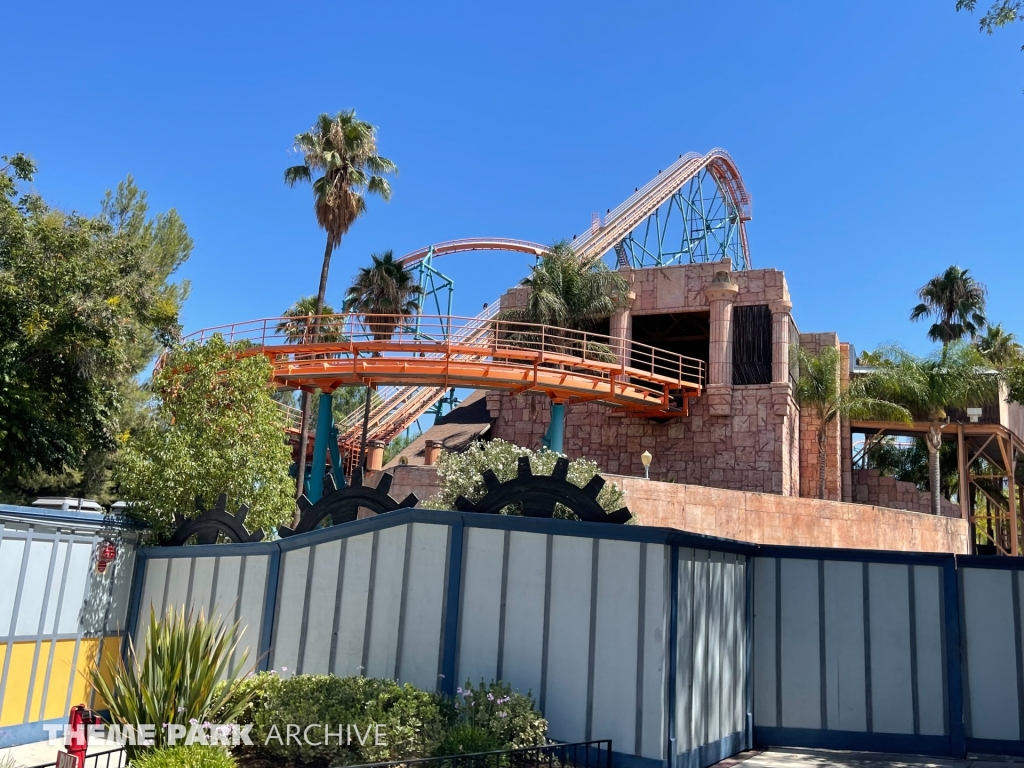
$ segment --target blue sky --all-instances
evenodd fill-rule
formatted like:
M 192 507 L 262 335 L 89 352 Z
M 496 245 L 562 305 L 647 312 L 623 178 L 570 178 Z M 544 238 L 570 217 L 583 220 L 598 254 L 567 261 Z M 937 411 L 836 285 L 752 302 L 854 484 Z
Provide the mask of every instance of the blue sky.
M 336 303 L 368 253 L 391 248 L 400 254 L 435 241 L 481 235 L 549 241 L 585 230 L 592 212 L 613 207 L 683 152 L 725 147 L 736 160 L 754 200 L 749 231 L 753 266 L 782 268 L 787 274 L 801 331 L 836 330 L 860 349 L 893 340 L 926 352 L 925 327 L 907 321 L 917 287 L 953 262 L 969 268 L 990 287 L 990 316 L 1024 336 L 1024 141 L 1024 24 L 989 37 L 978 33 L 975 18 L 953 12 L 954 0 L 865 0 L 855 3 L 686 2 L 669 3 L 457 3 L 153 4 L 7 3 L 0 152 L 28 151 L 38 162 L 37 190 L 62 207 L 95 213 L 103 191 L 131 172 L 159 210 L 176 207 L 197 243 L 184 274 L 194 286 L 183 316 L 187 329 L 279 314 L 300 294 L 315 292 L 323 248 L 308 188 L 286 189 L 281 180 L 294 134 L 308 128 L 318 113 L 349 107 L 380 127 L 380 151 L 401 167 L 390 205 L 374 201 L 335 255 L 328 298 Z M 526 273 L 528 258 L 478 254 L 445 258 L 441 267 L 457 281 L 456 312 L 472 315 Z

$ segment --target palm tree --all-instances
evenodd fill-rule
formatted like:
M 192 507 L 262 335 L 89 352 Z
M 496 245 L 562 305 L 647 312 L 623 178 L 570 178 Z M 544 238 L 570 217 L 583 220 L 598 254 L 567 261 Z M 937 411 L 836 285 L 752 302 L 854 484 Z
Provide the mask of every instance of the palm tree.
M 322 314 L 331 256 L 355 220 L 366 211 L 366 195 L 375 194 L 387 202 L 391 196 L 391 187 L 384 175 L 397 173 L 397 167 L 392 161 L 376 154 L 376 126 L 356 118 L 355 110 L 346 110 L 335 115 L 321 114 L 312 129 L 295 137 L 295 146 L 303 156 L 303 163 L 287 168 L 284 173 L 285 183 L 291 186 L 301 182 L 311 183 L 314 195 L 314 210 L 319 226 L 326 232 L 326 244 L 316 304 L 316 314 Z M 317 171 L 323 174 L 314 179 Z
M 423 293 L 423 289 L 417 284 L 415 276 L 405 265 L 395 259 L 391 249 L 379 254 L 371 254 L 371 266 L 361 268 L 347 292 L 343 307 L 344 312 L 356 312 L 361 314 L 375 341 L 390 340 L 403 318 L 416 314 L 419 310 L 418 299 Z
M 910 319 L 915 321 L 927 316 L 938 318 L 928 330 L 928 339 L 946 345 L 967 336 L 975 337 L 986 324 L 985 309 L 986 286 L 969 275 L 969 270 L 954 266 L 949 267 L 945 272 L 932 278 L 917 293 L 921 301 L 911 312 Z
M 375 194 L 388 202 L 392 189 L 385 175 L 397 173 L 397 166 L 392 161 L 377 154 L 375 125 L 357 119 L 355 110 L 344 110 L 333 116 L 321 114 L 310 131 L 295 136 L 295 147 L 304 155 L 302 164 L 289 167 L 284 172 L 285 183 L 291 186 L 301 182 L 311 183 L 314 195 L 314 210 L 319 226 L 326 232 L 326 244 L 315 309 L 315 316 L 323 312 L 331 255 L 356 219 L 366 211 L 366 195 Z M 302 395 L 302 428 L 300 434 L 300 453 L 297 495 L 301 493 L 305 466 L 306 432 L 310 409 L 308 392 Z M 317 328 L 314 320 L 313 341 L 317 341 Z
M 838 348 L 825 346 L 817 355 L 812 355 L 798 346 L 793 348 L 799 364 L 800 371 L 794 394 L 799 405 L 814 412 L 818 419 L 816 438 L 818 453 L 818 496 L 823 500 L 826 496 L 827 444 L 830 427 L 839 417 L 887 420 L 911 423 L 912 417 L 908 409 L 889 400 L 871 393 L 871 376 L 854 379 L 845 387 L 841 384 L 840 370 L 841 358 Z
M 994 326 L 988 324 L 985 334 L 978 337 L 975 341 L 975 345 L 985 359 L 992 365 L 998 367 L 1004 367 L 1012 364 L 1020 360 L 1022 355 L 1022 348 L 1016 339 L 1015 334 L 1006 332 L 1001 323 Z
M 868 385 L 873 395 L 899 403 L 911 412 L 917 420 L 927 421 L 929 427 L 924 439 L 929 453 L 929 481 L 933 514 L 940 515 L 941 485 L 940 452 L 942 445 L 942 426 L 947 421 L 946 408 L 964 408 L 994 399 L 998 391 L 998 379 L 986 368 L 984 359 L 975 347 L 964 343 L 953 343 L 943 346 L 940 352 L 924 358 L 918 357 L 896 346 L 886 347 L 874 353 L 875 367 Z
M 502 311 L 498 319 L 514 322 L 533 323 L 580 331 L 591 331 L 601 322 L 608 319 L 621 305 L 628 292 L 628 285 L 618 273 L 612 271 L 598 258 L 584 258 L 575 253 L 569 241 L 563 240 L 553 244 L 531 269 L 531 275 L 522 281 L 522 285 L 530 286 L 526 309 L 510 309 Z
M 321 315 L 334 315 L 334 309 L 328 304 L 323 304 L 319 314 L 316 307 L 317 298 L 313 296 L 303 296 L 283 313 L 282 318 L 286 318 L 277 324 L 276 333 L 286 336 L 286 342 L 290 344 L 311 343 L 313 333 L 313 323 L 310 319 Z M 336 323 L 321 324 L 318 329 L 318 340 L 322 342 L 332 342 L 340 340 L 343 336 L 340 324 Z

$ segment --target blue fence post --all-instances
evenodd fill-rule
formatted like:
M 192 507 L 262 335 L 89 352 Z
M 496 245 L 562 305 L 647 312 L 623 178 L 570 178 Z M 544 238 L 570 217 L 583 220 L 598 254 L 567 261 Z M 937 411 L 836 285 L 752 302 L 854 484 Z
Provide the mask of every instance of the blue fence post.
M 448 565 L 444 635 L 443 643 L 441 693 L 454 697 L 456 685 L 456 671 L 458 634 L 463 562 L 464 523 L 461 519 L 452 524 L 450 549 Z
M 264 612 L 258 649 L 259 655 L 259 671 L 265 671 L 269 670 L 270 651 L 272 646 L 275 630 L 277 601 L 280 578 L 280 568 L 282 552 L 278 544 L 269 556 Z
M 121 657 L 127 663 L 127 656 L 130 640 L 137 630 L 147 561 L 147 557 L 143 550 L 137 549 L 130 591 L 129 602 L 126 620 L 125 634 L 121 646 Z
M 943 565 L 943 595 L 946 641 L 945 645 L 946 653 L 948 696 L 948 730 L 951 756 L 960 760 L 966 756 L 966 748 L 964 718 L 964 694 L 961 661 L 961 633 L 960 588 L 955 556 L 950 556 Z

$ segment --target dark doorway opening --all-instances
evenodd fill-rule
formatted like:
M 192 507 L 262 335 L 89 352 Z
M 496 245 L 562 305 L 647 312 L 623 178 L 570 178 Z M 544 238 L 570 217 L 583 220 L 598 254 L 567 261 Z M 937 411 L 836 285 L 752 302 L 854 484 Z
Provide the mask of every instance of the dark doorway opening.
M 632 319 L 632 341 L 703 361 L 705 370 L 709 359 L 709 312 L 687 312 L 681 313 L 634 315 Z M 635 350 L 634 358 L 638 357 Z

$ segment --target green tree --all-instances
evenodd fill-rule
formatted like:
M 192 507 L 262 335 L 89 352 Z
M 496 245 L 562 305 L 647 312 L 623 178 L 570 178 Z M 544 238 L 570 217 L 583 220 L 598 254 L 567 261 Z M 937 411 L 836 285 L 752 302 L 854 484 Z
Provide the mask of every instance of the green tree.
M 132 510 L 148 522 L 158 538 L 171 532 L 175 513 L 189 519 L 195 517 L 197 501 L 209 509 L 221 493 L 227 493 L 230 508 L 245 503 L 251 508 L 246 522 L 249 527 L 271 528 L 292 519 L 293 505 L 289 468 L 292 456 L 284 438 L 284 416 L 272 397 L 271 364 L 261 355 L 241 356 L 242 344 L 232 348 L 218 335 L 204 344 L 188 343 L 169 352 L 153 376 L 152 389 L 157 399 L 154 425 L 127 438 L 114 473 L 125 499 L 136 502 Z
M 880 419 L 910 423 L 912 419 L 910 412 L 904 407 L 882 397 L 872 395 L 870 377 L 853 379 L 846 387 L 842 385 L 840 374 L 841 357 L 836 347 L 825 347 L 815 356 L 798 347 L 793 349 L 799 363 L 800 371 L 795 390 L 795 397 L 800 406 L 813 412 L 817 417 L 816 441 L 818 450 L 818 494 L 821 499 L 826 498 L 827 443 L 829 430 L 838 418 Z
M 1001 323 L 994 326 L 988 325 L 984 334 L 979 336 L 975 341 L 975 345 L 987 362 L 996 367 L 1004 367 L 1020 360 L 1022 355 L 1022 349 L 1014 334 L 1005 331 Z
M 979 30 L 990 35 L 994 32 L 996 28 L 1006 26 L 1020 20 L 1024 20 L 1024 0 L 995 0 L 984 15 L 979 20 Z M 956 11 L 966 10 L 973 13 L 977 4 L 977 0 L 956 0 Z
M 593 331 L 598 324 L 608 319 L 621 305 L 628 292 L 628 285 L 618 273 L 610 270 L 600 258 L 583 258 L 575 253 L 569 241 L 563 240 L 553 244 L 531 269 L 531 275 L 521 282 L 530 289 L 525 309 L 510 309 L 500 312 L 499 319 L 508 321 L 540 324 L 580 331 Z
M 179 334 L 178 312 L 188 286 L 168 284 L 168 278 L 191 251 L 191 239 L 174 211 L 149 217 L 144 195 L 130 179 L 105 198 L 101 214 L 93 218 L 49 207 L 37 193 L 19 194 L 19 183 L 33 180 L 35 165 L 25 155 L 13 155 L 0 163 L 0 468 L 0 496 L 22 502 L 31 494 L 55 490 L 87 496 L 105 488 L 115 439 L 141 417 L 144 396 L 136 379 L 160 346 Z
M 314 196 L 314 211 L 318 224 L 326 232 L 326 243 L 315 309 L 315 315 L 322 315 L 332 252 L 341 245 L 343 237 L 357 218 L 366 211 L 366 196 L 374 194 L 388 202 L 392 189 L 385 175 L 397 174 L 397 167 L 392 161 L 377 154 L 375 125 L 357 119 L 355 110 L 344 110 L 335 115 L 321 114 L 311 129 L 295 137 L 295 147 L 303 156 L 302 164 L 289 167 L 284 172 L 285 183 L 291 186 L 301 183 L 311 183 Z M 298 478 L 304 478 L 307 436 L 304 428 L 300 435 L 300 453 Z M 310 398 L 305 392 L 302 397 L 302 421 L 304 426 L 309 423 Z M 302 481 L 297 482 L 297 494 L 302 492 Z
M 969 270 L 952 265 L 941 274 L 930 279 L 917 293 L 921 302 L 911 311 L 910 320 L 915 321 L 925 317 L 934 317 L 937 321 L 931 325 L 927 334 L 929 339 L 946 345 L 966 337 L 975 337 L 986 324 L 985 307 L 986 286 L 969 275 Z
M 940 452 L 942 445 L 942 426 L 947 420 L 946 409 L 974 406 L 993 401 L 998 395 L 998 378 L 988 371 L 984 359 L 975 347 L 962 342 L 947 344 L 938 352 L 928 357 L 918 357 L 894 345 L 874 352 L 875 368 L 870 384 L 872 394 L 900 404 L 912 413 L 916 421 L 925 421 L 930 425 L 925 440 L 929 453 L 929 482 L 933 514 L 940 515 L 941 483 Z
M 343 308 L 344 312 L 353 312 L 361 314 L 365 324 L 375 340 L 382 341 L 390 339 L 403 318 L 416 314 L 419 309 L 417 298 L 423 294 L 423 290 L 417 283 L 414 274 L 400 262 L 395 260 L 391 249 L 379 254 L 371 254 L 371 266 L 361 268 L 347 292 Z
M 317 315 L 316 306 L 317 299 L 313 296 L 304 296 L 295 302 L 282 316 L 283 320 L 276 325 L 276 333 L 286 336 L 286 342 L 292 344 L 313 343 L 314 319 Z M 343 328 L 340 321 L 334 322 L 327 320 L 317 324 L 317 340 L 321 342 L 335 342 L 344 338 Z M 335 315 L 335 310 L 328 304 L 324 304 L 320 309 L 322 315 Z

